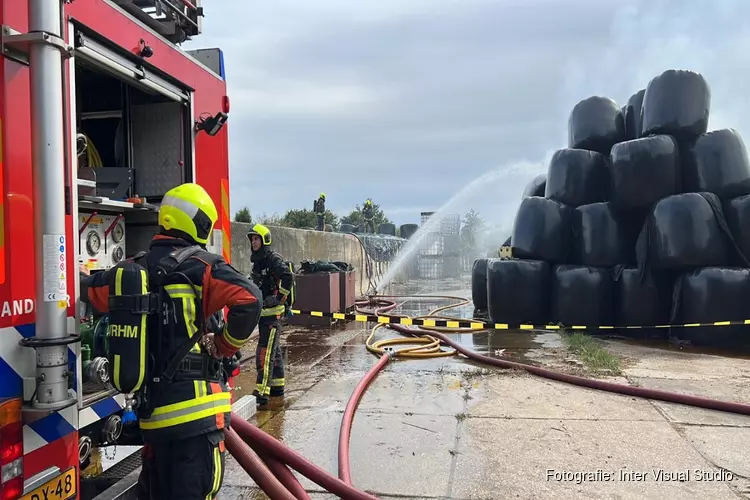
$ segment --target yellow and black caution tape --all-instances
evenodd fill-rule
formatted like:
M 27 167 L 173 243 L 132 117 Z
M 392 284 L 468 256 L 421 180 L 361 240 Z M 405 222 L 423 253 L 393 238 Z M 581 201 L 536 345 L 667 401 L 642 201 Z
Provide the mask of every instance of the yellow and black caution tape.
M 544 325 L 483 322 L 468 320 L 458 320 L 411 318 L 400 316 L 354 314 L 348 313 L 293 310 L 291 312 L 295 315 L 311 316 L 366 323 L 397 324 L 407 326 L 442 327 L 449 328 L 466 328 L 476 330 L 485 330 L 489 329 L 504 330 L 607 330 L 642 329 L 687 328 L 696 327 L 712 327 L 750 325 L 750 319 L 701 323 L 646 325 L 561 325 L 548 324 Z

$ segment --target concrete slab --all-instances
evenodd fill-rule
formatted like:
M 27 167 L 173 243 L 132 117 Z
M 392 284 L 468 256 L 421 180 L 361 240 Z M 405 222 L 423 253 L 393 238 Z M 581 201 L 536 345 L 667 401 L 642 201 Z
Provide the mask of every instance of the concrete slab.
M 750 477 L 750 428 L 703 426 L 685 426 L 679 425 L 678 430 L 687 440 L 705 459 L 719 468 L 729 471 L 735 476 Z
M 451 495 L 453 498 L 576 499 L 586 498 L 597 499 L 718 499 L 735 498 L 734 492 L 726 482 L 698 482 L 693 477 L 684 482 L 655 479 L 654 473 L 661 470 L 671 475 L 686 471 L 709 471 L 711 466 L 665 422 L 649 422 L 505 419 L 469 418 L 463 421 Z M 625 472 L 645 474 L 641 480 L 620 476 Z M 591 477 L 577 485 L 574 473 L 582 473 Z M 561 476 L 572 476 L 559 481 Z
M 461 387 L 461 378 L 455 374 L 381 372 L 368 388 L 358 407 L 358 411 L 397 414 L 412 414 L 454 416 L 464 410 L 465 402 Z M 356 372 L 344 372 L 321 381 L 291 405 L 290 409 L 312 409 L 343 412 L 352 393 L 364 374 Z
M 353 482 L 359 489 L 385 494 L 405 496 L 443 496 L 448 487 L 451 458 L 450 450 L 454 446 L 457 422 L 456 417 L 412 415 L 372 414 L 358 411 L 355 420 L 350 441 Z M 333 475 L 337 475 L 337 444 L 341 413 L 316 410 L 288 410 L 279 414 L 263 426 L 263 430 L 280 439 L 287 445 Z M 229 487 L 254 487 L 253 482 L 234 461 L 228 461 L 225 476 L 225 485 Z M 310 491 L 322 491 L 321 487 L 298 475 L 303 486 Z
M 479 384 L 476 397 L 469 401 L 468 414 L 472 416 L 510 418 L 545 418 L 603 420 L 660 421 L 664 419 L 648 401 L 633 397 L 575 386 L 530 375 L 483 377 L 477 379 Z M 624 379 L 607 380 L 627 385 Z
M 630 360 L 630 364 L 623 371 L 627 377 L 637 377 L 666 378 L 690 380 L 713 380 L 750 378 L 750 362 L 746 359 L 688 352 L 683 352 L 679 350 L 667 350 L 609 341 L 606 344 L 607 349 Z
M 517 372 L 484 367 L 457 356 L 426 360 L 401 360 L 389 364 L 367 391 L 356 415 L 351 443 L 351 464 L 356 487 L 376 491 L 380 498 L 496 499 L 501 498 L 655 498 L 750 498 L 750 485 L 747 455 L 750 428 L 745 417 L 657 402 L 577 387 Z M 284 407 L 258 412 L 251 421 L 335 476 L 337 472 L 337 439 L 343 409 L 356 384 L 378 359 L 363 346 L 370 330 L 361 324 L 350 324 L 344 329 L 288 330 L 283 343 L 287 366 L 287 397 Z M 638 385 L 723 399 L 750 402 L 750 363 L 746 360 L 608 341 L 606 347 L 622 358 L 626 376 Z M 537 334 L 505 331 L 453 336 L 457 341 L 485 355 L 550 366 L 566 371 L 569 354 L 556 333 Z M 230 458 L 220 500 L 266 498 Z M 647 473 L 642 480 L 585 481 L 581 483 L 547 480 L 547 468 L 561 472 L 638 471 Z M 697 481 L 694 470 L 707 471 L 722 467 L 745 476 L 730 483 Z M 242 386 L 237 395 L 251 392 L 256 378 L 252 360 L 238 380 Z M 652 470 L 673 473 L 691 470 L 690 482 L 656 480 Z M 314 499 L 335 498 L 305 478 L 300 478 Z M 423 303 L 408 306 L 423 312 L 434 307 Z M 391 336 L 382 330 L 378 338 Z M 625 378 L 610 381 L 628 383 Z
M 631 377 L 632 381 L 642 387 L 673 392 L 681 394 L 686 394 L 733 402 L 750 403 L 750 381 L 712 380 L 690 380 L 655 378 Z M 684 405 L 653 400 L 652 404 L 659 408 L 671 421 L 678 423 L 716 425 L 722 425 L 750 427 L 750 416 L 740 415 L 724 412 L 710 410 Z

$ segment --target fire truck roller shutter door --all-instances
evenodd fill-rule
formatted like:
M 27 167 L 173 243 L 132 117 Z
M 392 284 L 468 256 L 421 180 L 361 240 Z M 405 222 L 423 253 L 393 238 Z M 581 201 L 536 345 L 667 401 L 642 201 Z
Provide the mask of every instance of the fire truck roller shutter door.
M 151 94 L 157 93 L 177 102 L 188 102 L 190 97 L 189 91 L 171 83 L 142 66 L 126 53 L 122 54 L 99 43 L 95 40 L 79 31 L 76 36 L 74 56 L 82 61 L 116 76 L 137 88 Z
M 148 342 L 147 333 L 149 312 L 154 309 L 151 305 L 155 301 L 151 299 L 148 288 L 148 274 L 146 269 L 137 263 L 125 261 L 117 266 L 114 273 L 110 273 L 109 320 L 108 342 L 109 348 L 108 356 L 110 371 L 110 377 L 116 389 L 123 393 L 131 393 L 140 389 L 147 377 L 148 359 Z

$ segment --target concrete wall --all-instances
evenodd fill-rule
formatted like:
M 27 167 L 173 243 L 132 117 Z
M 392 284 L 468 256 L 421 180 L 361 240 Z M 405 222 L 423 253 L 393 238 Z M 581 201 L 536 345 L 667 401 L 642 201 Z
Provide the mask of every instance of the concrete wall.
M 358 240 L 353 236 L 346 234 L 296 229 L 283 227 L 269 226 L 272 234 L 272 246 L 274 250 L 281 254 L 284 259 L 293 262 L 298 269 L 301 261 L 308 260 L 342 261 L 351 264 L 356 270 L 357 285 L 356 292 L 365 291 L 367 287 L 362 248 Z M 232 222 L 232 252 L 231 257 L 233 266 L 245 274 L 250 274 L 252 266 L 250 245 L 246 235 L 252 225 L 245 223 Z

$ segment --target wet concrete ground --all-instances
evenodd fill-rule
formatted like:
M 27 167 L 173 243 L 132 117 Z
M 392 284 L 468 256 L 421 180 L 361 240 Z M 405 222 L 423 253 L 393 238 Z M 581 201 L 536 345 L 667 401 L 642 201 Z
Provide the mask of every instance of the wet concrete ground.
M 367 391 L 356 413 L 351 439 L 351 466 L 354 485 L 381 498 L 530 499 L 606 498 L 619 499 L 715 499 L 750 498 L 750 418 L 582 388 L 514 371 L 488 368 L 455 356 L 422 360 L 396 360 L 388 364 Z M 355 386 L 377 359 L 363 347 L 370 330 L 362 323 L 339 328 L 289 330 L 284 336 L 287 390 L 284 406 L 258 412 L 251 421 L 322 468 L 336 476 L 338 432 L 344 408 Z M 750 361 L 606 340 L 606 347 L 623 359 L 623 375 L 611 378 L 614 382 L 750 403 Z M 557 333 L 495 332 L 454 336 L 482 354 L 580 372 L 580 364 L 572 359 Z M 219 500 L 266 498 L 231 458 Z M 409 300 L 393 313 L 423 314 L 446 302 Z M 252 362 L 237 379 L 237 396 L 252 392 L 256 377 Z M 334 498 L 317 485 L 298 475 L 313 499 Z M 447 295 L 471 296 L 459 282 L 441 286 Z M 470 316 L 471 306 L 443 313 Z M 378 339 L 393 335 L 381 328 Z M 255 352 L 252 344 L 246 354 Z

